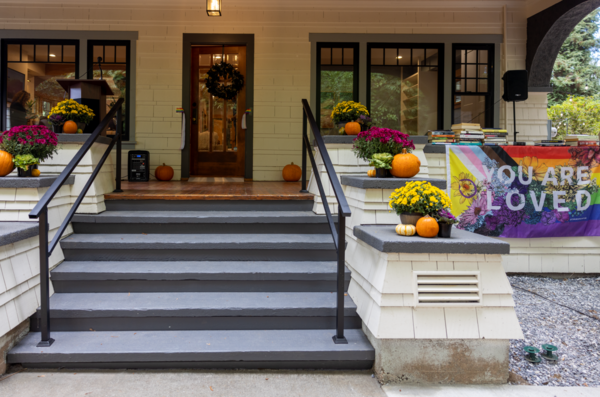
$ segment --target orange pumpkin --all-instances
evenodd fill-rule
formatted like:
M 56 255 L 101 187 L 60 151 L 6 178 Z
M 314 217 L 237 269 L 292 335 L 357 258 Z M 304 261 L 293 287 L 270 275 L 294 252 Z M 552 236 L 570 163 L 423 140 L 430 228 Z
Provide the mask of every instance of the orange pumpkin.
M 417 234 L 422 237 L 431 238 L 437 236 L 439 231 L 439 225 L 437 221 L 433 218 L 427 215 L 427 216 L 421 218 L 417 221 L 416 228 Z
M 74 121 L 68 120 L 70 121 L 66 121 L 63 126 L 63 133 L 72 134 L 77 133 L 78 129 L 77 125 Z
M 166 166 L 164 162 L 162 166 L 158 166 L 155 171 L 155 176 L 157 180 L 164 181 L 169 181 L 173 178 L 174 174 L 174 171 L 172 167 L 168 166 Z
M 393 176 L 401 178 L 411 178 L 419 173 L 421 163 L 417 156 L 413 155 L 415 154 L 407 153 L 407 148 L 403 148 L 401 153 L 394 156 L 392 163 L 392 167 L 391 172 Z
M 33 169 L 31 172 L 32 177 L 39 177 L 41 175 L 41 171 L 38 169 Z
M 3 177 L 9 174 L 13 171 L 14 167 L 13 157 L 10 153 L 0 150 L 0 177 Z
M 291 164 L 287 165 L 283 168 L 282 175 L 284 180 L 288 182 L 294 182 L 299 181 L 302 175 L 302 171 L 300 167 L 296 165 L 292 162 Z
M 369 178 L 370 177 L 376 177 L 376 170 L 372 169 L 373 170 L 368 170 L 367 174 Z
M 348 122 L 347 124 L 346 122 L 344 129 L 346 134 L 349 135 L 358 135 L 361 130 L 361 125 L 357 122 Z

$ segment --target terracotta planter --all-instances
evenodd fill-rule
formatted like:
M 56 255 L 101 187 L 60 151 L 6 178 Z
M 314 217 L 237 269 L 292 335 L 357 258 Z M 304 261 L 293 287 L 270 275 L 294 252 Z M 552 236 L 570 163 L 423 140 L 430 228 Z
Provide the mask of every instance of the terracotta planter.
M 380 168 L 376 168 L 376 177 L 379 178 L 390 178 L 391 176 L 391 175 L 388 169 Z
M 408 224 L 416 226 L 417 221 L 421 218 L 423 217 L 423 215 L 415 213 L 402 213 L 404 214 L 400 214 L 400 220 L 402 224 Z
M 453 225 L 448 223 L 443 222 L 439 222 L 439 228 L 438 237 L 445 238 L 450 238 Z

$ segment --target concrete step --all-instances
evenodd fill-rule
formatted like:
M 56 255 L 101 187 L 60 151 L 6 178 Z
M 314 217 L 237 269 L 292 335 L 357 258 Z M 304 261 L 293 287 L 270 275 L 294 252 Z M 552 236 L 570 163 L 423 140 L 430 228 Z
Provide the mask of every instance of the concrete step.
M 106 331 L 139 330 L 267 329 L 323 329 L 335 327 L 336 305 L 336 294 L 331 292 L 290 293 L 274 292 L 226 292 L 222 293 L 206 292 L 166 292 L 164 293 L 56 293 L 50 298 L 51 321 L 51 329 L 57 331 L 82 331 L 87 330 Z M 345 323 L 347 328 L 361 328 L 361 321 L 356 312 L 356 306 L 350 297 L 345 295 Z M 32 330 L 37 331 L 38 321 L 34 320 L 32 324 Z
M 312 211 L 314 200 L 312 196 L 302 200 L 193 200 L 177 200 L 175 196 L 167 200 L 114 200 L 116 199 L 105 200 L 106 209 L 109 211 L 123 211 L 127 212 L 132 211 L 235 211 L 239 212 L 260 211 Z
M 337 256 L 332 235 L 327 234 L 178 234 L 74 234 L 60 241 L 66 259 L 70 261 L 193 261 L 199 260 L 210 261 L 337 261 Z
M 27 368 L 111 368 L 126 369 L 149 368 L 254 368 L 277 369 L 368 369 L 372 367 L 375 356 L 374 349 L 360 329 L 349 329 L 344 332 L 349 344 L 333 344 L 334 329 L 317 330 L 174 331 L 80 332 L 55 332 L 51 335 L 55 340 L 52 346 L 43 348 L 35 347 L 40 339 L 40 333 L 30 333 L 8 353 L 7 361 L 12 364 L 21 364 Z
M 245 212 L 233 211 L 106 211 L 98 215 L 80 214 L 75 215 L 72 221 L 75 233 L 91 233 L 98 234 L 117 233 L 121 234 L 128 233 L 195 234 L 261 234 L 265 233 L 276 234 L 326 234 L 331 232 L 325 216 L 317 215 L 310 211 L 251 211 Z
M 52 271 L 51 277 L 55 291 L 59 293 L 99 292 L 258 292 L 336 292 L 337 263 L 332 261 L 328 262 L 235 261 L 213 262 L 195 261 L 191 262 L 106 262 L 65 261 Z M 350 272 L 346 267 L 345 278 L 346 290 L 350 280 Z

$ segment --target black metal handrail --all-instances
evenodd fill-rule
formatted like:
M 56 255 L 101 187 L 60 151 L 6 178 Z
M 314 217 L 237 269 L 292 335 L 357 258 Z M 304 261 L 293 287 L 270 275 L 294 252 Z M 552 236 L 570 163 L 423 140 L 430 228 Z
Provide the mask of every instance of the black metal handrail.
M 54 342 L 50 334 L 49 281 L 49 258 L 57 245 L 71 220 L 116 143 L 117 147 L 116 187 L 115 192 L 121 192 L 121 150 L 122 128 L 122 105 L 125 100 L 121 97 L 95 129 L 80 149 L 37 204 L 29 214 L 29 219 L 39 219 L 40 280 L 41 308 L 40 317 L 41 340 L 37 347 L 48 347 Z M 113 119 L 117 115 L 116 132 L 107 149 L 94 170 L 49 245 L 48 242 L 48 205 L 75 169 L 84 156 L 90 149 L 95 141 L 108 126 Z
M 332 337 L 336 344 L 348 344 L 344 334 L 344 296 L 345 274 L 345 251 L 346 247 L 345 234 L 345 218 L 351 216 L 351 211 L 322 138 L 319 127 L 315 120 L 307 100 L 302 98 L 303 114 L 302 164 L 302 192 L 308 192 L 306 189 L 307 153 L 310 160 L 328 222 L 334 241 L 337 254 L 336 321 L 336 334 Z M 318 149 L 338 204 L 338 224 L 337 229 L 329 207 L 321 179 L 312 151 L 307 129 L 307 121 L 314 135 L 316 145 Z

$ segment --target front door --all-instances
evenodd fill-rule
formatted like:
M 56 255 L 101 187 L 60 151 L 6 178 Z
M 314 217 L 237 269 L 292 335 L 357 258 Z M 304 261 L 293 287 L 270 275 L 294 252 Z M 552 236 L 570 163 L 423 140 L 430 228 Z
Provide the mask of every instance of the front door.
M 219 63 L 223 60 L 233 65 L 243 76 L 246 82 L 246 46 L 193 46 L 192 51 L 192 59 L 191 120 L 191 176 L 244 177 L 245 151 L 245 131 L 242 127 L 242 118 L 245 112 L 246 92 L 246 84 L 234 99 L 228 100 L 213 96 L 208 91 L 205 84 L 206 74 L 212 66 Z M 225 84 L 231 83 L 221 80 Z

